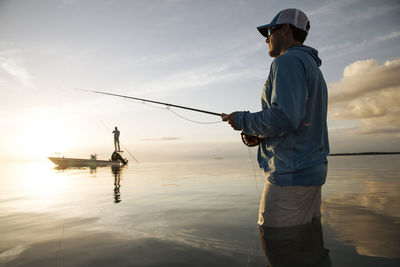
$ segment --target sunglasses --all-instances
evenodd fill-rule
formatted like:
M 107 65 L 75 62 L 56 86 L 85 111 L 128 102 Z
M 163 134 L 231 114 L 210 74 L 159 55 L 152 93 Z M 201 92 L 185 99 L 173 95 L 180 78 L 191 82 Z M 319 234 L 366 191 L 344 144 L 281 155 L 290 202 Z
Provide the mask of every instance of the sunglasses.
M 277 25 L 275 26 L 269 27 L 267 33 L 267 38 L 269 38 L 273 33 L 275 31 L 282 27 L 282 25 Z

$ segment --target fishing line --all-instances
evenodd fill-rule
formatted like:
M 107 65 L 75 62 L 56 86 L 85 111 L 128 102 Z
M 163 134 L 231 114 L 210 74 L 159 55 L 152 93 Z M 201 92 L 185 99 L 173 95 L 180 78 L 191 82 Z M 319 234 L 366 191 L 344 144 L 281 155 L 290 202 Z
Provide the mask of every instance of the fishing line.
M 259 189 L 257 179 L 256 166 L 256 162 L 254 161 L 256 161 L 252 152 L 250 148 L 251 147 L 247 147 L 250 157 L 252 165 L 254 177 L 254 181 L 256 185 L 257 193 L 259 198 L 261 198 L 260 190 Z
M 165 110 L 166 110 L 170 112 L 176 116 L 183 119 L 188 121 L 191 122 L 199 124 L 214 124 L 223 122 L 222 120 L 216 121 L 206 122 L 193 120 L 186 117 L 178 113 L 170 108 L 170 106 L 166 105 L 165 107 L 161 107 L 150 104 L 143 101 L 142 101 L 126 99 L 124 100 L 135 103 L 140 103 L 147 106 L 154 108 Z
M 181 118 L 190 122 L 191 122 L 199 124 L 214 124 L 223 122 L 222 120 L 218 121 L 206 122 L 196 121 L 185 117 L 172 110 L 168 108 L 167 107 L 168 111 L 169 111 L 175 115 Z
M 262 251 L 260 239 L 260 234 L 258 226 L 256 226 L 254 232 L 254 240 L 253 244 L 250 248 L 250 250 L 246 266 L 248 267 L 253 266 L 259 266 L 264 265 L 264 267 L 266 263 L 265 258 Z M 254 179 L 254 183 L 255 181 L 257 191 L 258 199 L 261 200 L 261 192 L 258 185 L 257 176 L 259 174 L 261 178 L 263 175 L 260 168 L 257 168 L 257 163 L 253 153 L 250 147 L 247 147 L 251 162 L 253 171 Z M 257 170 L 255 169 L 258 169 L 258 173 L 257 175 Z

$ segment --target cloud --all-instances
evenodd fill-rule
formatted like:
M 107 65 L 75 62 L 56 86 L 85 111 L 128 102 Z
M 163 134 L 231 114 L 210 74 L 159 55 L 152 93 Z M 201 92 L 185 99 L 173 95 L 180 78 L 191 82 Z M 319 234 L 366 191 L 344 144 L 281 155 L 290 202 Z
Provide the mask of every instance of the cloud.
M 33 82 L 33 77 L 29 72 L 28 70 L 23 67 L 23 64 L 21 58 L 16 55 L 15 51 L 3 51 L 1 52 L 0 53 L 0 69 L 1 69 L 9 75 L 11 76 L 24 86 L 30 88 L 35 88 L 35 86 Z
M 126 82 L 121 86 L 124 91 L 128 93 L 134 88 L 134 94 L 145 97 L 154 96 L 161 97 L 167 95 L 179 93 L 181 91 L 187 92 L 189 90 L 194 91 L 208 89 L 212 86 L 217 86 L 220 82 L 225 84 L 231 82 L 254 78 L 260 79 L 265 79 L 265 70 L 251 60 L 258 60 L 260 50 L 265 51 L 266 47 L 264 42 L 249 43 L 248 41 L 240 40 L 235 40 L 227 45 L 223 45 L 224 53 L 221 54 L 221 48 L 214 50 L 206 49 L 196 49 L 192 51 L 186 51 L 161 55 L 155 55 L 135 57 L 123 64 L 130 64 L 129 68 L 145 69 L 150 71 L 151 77 L 144 72 L 129 76 L 130 80 Z
M 355 43 L 353 42 L 342 42 L 337 44 L 331 45 L 326 46 L 319 49 L 320 53 L 328 54 L 328 51 L 335 51 L 335 53 L 333 53 L 329 56 L 326 58 L 332 58 L 343 57 L 341 56 L 352 54 L 362 49 L 367 48 L 382 42 L 389 41 L 395 39 L 400 38 L 400 31 L 395 31 L 385 34 L 379 35 L 365 41 Z
M 376 37 L 377 38 L 373 39 L 374 43 L 375 43 L 379 42 L 393 39 L 398 38 L 400 37 L 400 31 L 394 31 L 396 32 L 392 32 L 389 34 L 384 35 Z
M 195 68 L 190 68 L 186 70 L 173 72 L 167 75 L 160 76 L 152 81 L 138 79 L 131 82 L 136 86 L 128 84 L 127 88 L 141 88 L 135 91 L 135 95 L 143 95 L 147 96 L 156 95 L 159 97 L 166 94 L 175 93 L 182 91 L 195 90 L 222 82 L 227 82 L 237 80 L 244 77 L 247 77 L 256 75 L 249 70 L 237 69 L 231 69 L 231 67 L 226 64 L 208 64 Z
M 337 1 L 329 1 L 313 9 L 306 10 L 306 14 L 311 17 L 316 16 L 326 16 L 328 15 L 341 16 L 340 20 L 349 23 L 356 21 L 362 21 L 371 19 L 380 16 L 382 16 L 400 7 L 400 5 L 396 3 L 394 4 L 390 1 L 385 3 L 379 2 L 366 1 L 358 0 L 341 0 Z M 355 6 L 358 9 L 354 9 Z M 351 16 L 348 15 L 351 13 Z
M 323 15 L 327 15 L 325 14 L 330 13 L 334 12 L 334 10 L 338 9 L 343 6 L 348 2 L 344 1 L 330 1 L 320 6 L 317 6 L 316 8 L 308 10 L 305 10 L 307 15 L 310 16 Z
M 344 69 L 343 76 L 339 82 L 335 83 L 329 84 L 329 118 L 336 120 L 355 120 L 358 122 L 357 127 L 353 129 L 353 133 L 358 134 L 388 134 L 400 137 L 400 107 L 398 103 L 400 103 L 400 58 L 386 62 L 380 66 L 377 61 L 373 59 L 358 61 L 351 64 Z

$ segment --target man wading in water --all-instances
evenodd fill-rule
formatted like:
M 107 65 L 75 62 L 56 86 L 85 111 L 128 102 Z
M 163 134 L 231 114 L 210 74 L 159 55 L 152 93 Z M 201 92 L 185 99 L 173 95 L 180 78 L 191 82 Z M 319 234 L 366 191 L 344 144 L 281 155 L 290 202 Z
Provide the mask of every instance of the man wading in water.
M 266 42 L 269 47 L 269 55 L 274 58 L 270 68 L 270 72 L 262 93 L 262 111 L 253 113 L 245 111 L 240 111 L 222 115 L 223 120 L 228 122 L 235 130 L 242 130 L 245 135 L 259 136 L 262 140 L 258 149 L 258 163 L 268 175 L 260 205 L 258 224 L 264 227 L 286 227 L 304 224 L 312 221 L 312 218 L 321 216 L 320 208 L 321 204 L 321 186 L 325 183 L 327 172 L 327 156 L 329 152 L 329 147 L 326 118 L 327 114 L 327 86 L 319 68 L 321 61 L 316 50 L 303 44 L 310 27 L 309 19 L 302 11 L 295 9 L 287 9 L 280 12 L 270 23 L 257 28 L 261 34 L 267 38 Z

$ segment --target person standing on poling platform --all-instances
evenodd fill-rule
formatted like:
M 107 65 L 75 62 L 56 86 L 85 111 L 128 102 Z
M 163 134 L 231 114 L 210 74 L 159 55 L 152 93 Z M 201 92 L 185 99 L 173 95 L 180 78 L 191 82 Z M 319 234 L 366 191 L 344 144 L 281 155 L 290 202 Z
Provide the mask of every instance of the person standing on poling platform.
M 115 150 L 116 152 L 120 152 L 120 145 L 119 140 L 120 132 L 117 128 L 116 126 L 115 129 L 112 133 L 114 134 L 114 142 Z
M 222 119 L 227 122 L 236 130 L 241 130 L 246 136 L 257 136 L 261 141 L 258 147 L 258 163 L 266 174 L 267 178 L 260 204 L 258 224 L 263 227 L 288 227 L 311 222 L 313 218 L 321 216 L 321 187 L 325 183 L 327 172 L 327 156 L 329 152 L 329 147 L 327 125 L 327 100 L 328 96 L 326 83 L 320 70 L 321 60 L 318 56 L 318 51 L 308 46 L 303 45 L 310 28 L 310 23 L 305 13 L 297 9 L 285 9 L 278 13 L 269 24 L 257 27 L 258 31 L 265 37 L 269 48 L 269 55 L 275 58 L 271 64 L 269 74 L 262 93 L 262 111 L 251 113 L 247 111 L 240 111 L 222 115 Z

